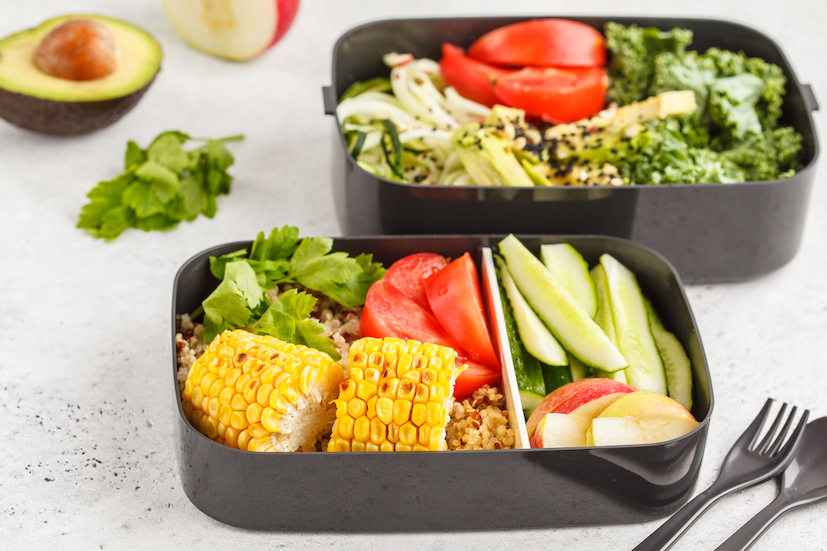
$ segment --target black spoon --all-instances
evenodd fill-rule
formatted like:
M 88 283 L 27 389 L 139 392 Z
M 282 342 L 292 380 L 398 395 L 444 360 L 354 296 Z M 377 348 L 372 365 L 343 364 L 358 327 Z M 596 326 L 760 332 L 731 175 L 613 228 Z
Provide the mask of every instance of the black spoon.
M 751 546 L 773 522 L 792 509 L 827 499 L 827 417 L 822 417 L 809 423 L 803 433 L 801 445 L 793 459 L 783 472 L 780 491 L 777 497 L 720 546 L 716 551 L 727 551 L 744 550 Z

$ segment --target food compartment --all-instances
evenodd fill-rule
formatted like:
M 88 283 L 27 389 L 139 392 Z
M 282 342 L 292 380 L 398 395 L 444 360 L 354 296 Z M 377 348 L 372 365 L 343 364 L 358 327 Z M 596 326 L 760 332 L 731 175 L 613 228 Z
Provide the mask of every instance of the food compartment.
M 811 86 L 801 84 L 781 48 L 766 36 L 746 26 L 724 21 L 686 18 L 580 17 L 565 17 L 602 30 L 608 21 L 669 30 L 675 27 L 693 30 L 694 39 L 690 48 L 702 52 L 713 46 L 761 58 L 780 67 L 788 80 L 780 124 L 792 126 L 802 137 L 801 169 L 789 178 L 731 184 L 684 184 L 590 187 L 505 188 L 476 186 L 426 186 L 393 181 L 364 170 L 352 158 L 338 120 L 334 121 L 333 183 L 339 221 L 347 235 L 493 233 L 606 235 L 630 238 L 663 254 L 677 269 L 686 283 L 737 281 L 758 277 L 780 268 L 795 256 L 801 241 L 819 148 L 811 111 L 819 109 Z M 441 59 L 440 46 L 446 42 L 465 48 L 488 31 L 513 23 L 554 15 L 531 17 L 401 19 L 372 22 L 350 30 L 339 39 L 333 50 L 332 85 L 324 89 L 325 112 L 335 114 L 337 102 L 349 85 L 388 73 L 381 56 L 389 52 L 407 52 L 418 58 Z
M 569 449 L 528 449 L 524 434 L 518 436 L 518 449 L 459 451 L 373 453 L 249 452 L 223 446 L 198 433 L 185 418 L 173 369 L 179 469 L 183 490 L 196 507 L 217 520 L 239 527 L 280 531 L 366 531 L 473 530 L 613 524 L 638 521 L 668 514 L 689 498 L 702 458 L 712 397 L 701 345 L 676 276 L 659 257 L 626 241 L 603 238 L 573 238 L 582 241 L 588 251 L 618 250 L 619 258 L 637 259 L 649 272 L 646 284 L 657 289 L 652 299 L 664 304 L 664 319 L 687 340 L 698 382 L 699 429 L 677 440 L 656 445 Z M 386 266 L 401 257 L 418 252 L 435 252 L 454 259 L 470 251 L 481 273 L 481 287 L 496 346 L 502 347 L 501 304 L 489 252 L 500 236 L 413 236 L 403 237 L 335 238 L 334 249 L 352 254 L 369 253 Z M 194 311 L 217 284 L 208 269 L 208 258 L 249 246 L 250 242 L 225 244 L 200 253 L 185 263 L 176 276 L 173 297 L 173 347 L 176 315 Z M 502 381 L 511 420 L 521 415 L 510 370 Z M 490 500 L 498 501 L 497 514 L 491 514 Z M 508 364 L 507 342 L 501 357 Z M 555 238 L 533 238 L 551 243 Z

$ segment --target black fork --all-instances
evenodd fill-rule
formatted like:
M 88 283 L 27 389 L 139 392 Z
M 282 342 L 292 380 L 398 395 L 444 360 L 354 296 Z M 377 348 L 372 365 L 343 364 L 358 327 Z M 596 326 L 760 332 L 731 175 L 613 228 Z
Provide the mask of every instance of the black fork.
M 765 437 L 757 444 L 759 434 L 769 416 L 769 412 L 773 399 L 768 399 L 760 413 L 736 442 L 727 454 L 718 477 L 712 485 L 687 503 L 654 532 L 636 547 L 632 551 L 651 551 L 668 549 L 712 504 L 725 495 L 754 485 L 773 477 L 786 467 L 797 451 L 810 410 L 804 411 L 798 424 L 790 434 L 797 408 L 793 407 L 785 422 L 784 418 L 788 405 L 784 402 Z M 788 433 L 790 438 L 783 444 Z M 778 431 L 783 422 L 783 427 Z

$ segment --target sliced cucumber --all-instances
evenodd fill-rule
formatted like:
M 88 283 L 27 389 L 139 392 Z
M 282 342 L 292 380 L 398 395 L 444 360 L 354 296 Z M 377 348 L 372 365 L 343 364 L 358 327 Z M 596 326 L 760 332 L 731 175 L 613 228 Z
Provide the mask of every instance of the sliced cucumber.
M 540 403 L 545 396 L 524 390 L 519 390 L 519 393 L 521 404 L 525 418 L 528 419 Z
M 611 342 L 616 345 L 617 339 L 609 296 L 608 283 L 605 276 L 605 272 L 601 264 L 597 264 L 591 271 L 590 274 L 595 284 L 595 288 L 597 297 L 597 311 L 594 320 L 604 331 Z
M 564 366 L 568 364 L 567 353 L 531 308 L 518 289 L 514 282 L 507 266 L 501 257 L 495 257 L 499 269 L 506 295 L 511 306 L 518 333 L 527 351 L 543 363 L 553 366 Z
M 570 360 L 569 368 L 571 375 L 571 380 L 576 381 L 587 377 L 588 375 L 589 367 L 582 363 L 582 362 L 572 355 L 569 356 Z M 618 373 L 622 373 L 621 369 Z
M 686 408 L 691 411 L 692 407 L 692 389 L 693 385 L 691 363 L 683 347 L 677 337 L 666 329 L 649 301 L 644 301 L 652 334 L 664 365 L 668 395 Z
M 598 306 L 595 285 L 589 272 L 588 264 L 574 247 L 567 243 L 547 244 L 541 246 L 541 259 L 546 267 L 575 299 L 591 318 L 594 318 Z
M 541 365 L 545 386 L 546 395 L 560 387 L 572 382 L 573 378 L 570 372 L 570 368 L 566 366 L 552 366 L 543 364 Z M 569 354 L 569 359 L 572 361 L 576 361 L 575 357 Z
M 621 353 L 611 342 L 603 331 L 563 286 L 527 248 L 512 234 L 499 243 L 500 252 L 505 256 L 509 271 L 522 295 L 564 347 L 587 365 L 607 371 L 614 371 L 625 368 L 628 363 Z
M 610 255 L 604 253 L 600 258 L 600 262 L 603 267 L 608 285 L 609 296 L 618 346 L 623 355 L 629 362 L 626 374 L 629 384 L 640 390 L 648 390 L 666 394 L 667 390 L 664 368 L 650 328 L 643 296 L 634 274 L 622 264 Z
M 532 400 L 531 396 L 537 396 L 541 399 L 546 395 L 544 375 L 540 362 L 526 350 L 520 337 L 512 308 L 506 297 L 502 283 L 502 275 L 507 274 L 507 270 L 500 269 L 498 273 L 506 333 L 508 337 L 517 384 L 521 397 L 525 392 L 527 402 L 523 402 L 522 408 L 533 410 L 536 405 L 528 407 Z M 498 263 L 502 263 L 502 258 L 496 258 Z
M 617 337 L 614 325 L 605 272 L 602 265 L 598 264 L 591 270 L 590 274 L 595 284 L 595 288 L 597 296 L 597 311 L 594 320 L 604 331 L 611 342 L 617 346 Z M 628 384 L 625 368 L 611 373 L 599 370 L 595 370 L 595 375 L 598 377 L 610 378 Z

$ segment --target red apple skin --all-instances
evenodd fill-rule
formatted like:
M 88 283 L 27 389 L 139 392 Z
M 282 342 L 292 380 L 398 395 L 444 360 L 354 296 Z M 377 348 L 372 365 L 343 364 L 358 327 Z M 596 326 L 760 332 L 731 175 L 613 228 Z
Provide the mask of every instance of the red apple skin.
M 569 413 L 595 399 L 611 394 L 626 394 L 636 391 L 634 387 L 612 379 L 604 378 L 584 378 L 558 388 L 544 398 L 529 418 L 526 424 L 529 437 L 533 435 L 539 421 L 548 413 Z
M 291 26 L 297 14 L 299 6 L 300 0 L 275 0 L 278 17 L 277 26 L 273 39 L 268 48 L 268 49 L 274 45 L 284 36 Z
M 694 421 L 694 416 L 679 403 L 666 395 L 651 391 L 637 391 L 634 395 L 626 396 L 621 400 L 617 400 L 605 409 L 599 416 L 604 417 L 638 417 L 657 414 L 686 417 Z

